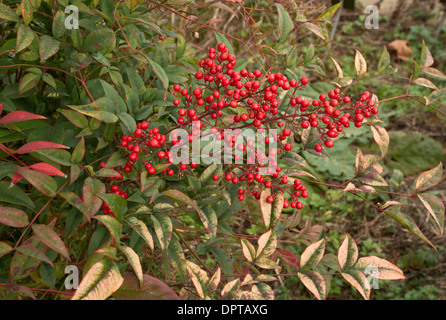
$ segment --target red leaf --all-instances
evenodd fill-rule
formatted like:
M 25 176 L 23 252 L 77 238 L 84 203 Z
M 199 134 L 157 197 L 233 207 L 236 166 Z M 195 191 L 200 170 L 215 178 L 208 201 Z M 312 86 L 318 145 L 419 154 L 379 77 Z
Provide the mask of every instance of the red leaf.
M 59 144 L 51 142 L 45 141 L 34 141 L 24 145 L 15 151 L 17 152 L 15 153 L 22 154 L 33 152 L 37 150 L 54 149 L 68 149 L 69 147 Z
M 66 177 L 66 175 L 61 171 L 52 165 L 44 162 L 40 162 L 29 166 L 29 167 L 34 170 L 37 171 L 44 173 L 51 176 L 57 176 Z
M 280 249 L 276 249 L 276 252 L 279 257 L 283 259 L 283 261 L 291 267 L 297 270 L 299 270 L 299 260 L 297 256 L 292 252 L 288 250 Z
M 10 182 L 14 185 L 18 183 L 18 181 L 20 181 L 23 177 L 23 176 L 16 172 L 14 172 L 14 174 L 12 178 L 12 182 Z
M 0 120 L 0 124 L 12 123 L 38 119 L 46 119 L 46 117 L 39 115 L 34 114 L 26 111 L 14 111 L 1 118 Z
M 0 103 L 0 115 L 2 113 L 3 107 L 3 103 Z

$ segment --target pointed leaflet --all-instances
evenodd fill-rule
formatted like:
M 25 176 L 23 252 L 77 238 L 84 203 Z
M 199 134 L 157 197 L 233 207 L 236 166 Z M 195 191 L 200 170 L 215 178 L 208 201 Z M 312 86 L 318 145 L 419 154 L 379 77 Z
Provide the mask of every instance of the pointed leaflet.
M 12 112 L 6 115 L 0 119 L 0 124 L 4 124 L 13 123 L 31 120 L 40 119 L 46 119 L 46 117 L 28 112 L 26 111 L 12 111 Z
M 156 213 L 150 216 L 153 223 L 155 232 L 159 241 L 160 246 L 162 250 L 167 250 L 169 246 L 170 240 L 172 235 L 173 227 L 172 222 L 168 215 Z
M 218 219 L 216 214 L 212 207 L 208 206 L 204 206 L 202 210 L 200 210 L 200 212 L 199 216 L 203 224 L 210 236 L 211 240 L 212 240 L 216 237 L 218 225 Z
M 32 169 L 51 176 L 57 176 L 66 177 L 66 175 L 61 171 L 52 165 L 44 162 L 38 162 L 40 163 L 36 163 L 29 166 Z
M 431 169 L 420 174 L 416 180 L 413 188 L 415 193 L 425 190 L 439 183 L 442 177 L 443 173 L 443 164 L 440 162 L 437 166 L 432 169 Z
M 363 75 L 367 72 L 367 65 L 366 61 L 361 53 L 356 48 L 355 61 L 355 67 L 357 74 L 358 78 L 359 77 Z
M 255 260 L 255 265 L 261 268 L 266 269 L 280 269 L 281 267 L 273 261 L 270 259 L 264 257 L 260 257 Z
M 44 35 L 40 38 L 39 43 L 39 54 L 41 63 L 43 63 L 49 58 L 58 52 L 60 44 L 60 42 L 47 35 Z
M 13 249 L 10 245 L 5 242 L 0 242 L 0 258 L 4 255 L 12 251 Z
M 99 28 L 89 33 L 85 39 L 83 49 L 90 52 L 99 52 L 105 54 L 111 52 L 115 46 L 116 42 L 116 38 L 115 34 L 112 29 L 106 28 Z
M 34 152 L 38 150 L 59 149 L 68 149 L 69 147 L 59 144 L 47 141 L 34 141 L 27 143 L 18 149 L 17 148 L 16 153 L 21 154 L 29 153 Z
M 342 3 L 340 2 L 325 10 L 323 13 L 321 13 L 317 19 L 320 20 L 329 21 L 333 16 L 336 12 Z
M 26 277 L 29 275 L 40 265 L 41 261 L 40 259 L 36 259 L 18 251 L 16 251 L 13 256 L 10 266 L 11 281 L 15 281 Z M 32 236 L 24 242 L 22 246 L 25 245 L 36 248 L 45 254 L 46 248 L 35 236 Z M 46 256 L 44 259 L 48 259 Z
M 77 163 L 81 162 L 85 154 L 85 143 L 84 136 L 82 136 L 79 142 L 74 149 L 73 152 L 71 156 L 71 162 L 73 163 Z
M 277 243 L 277 238 L 276 233 L 272 231 L 274 230 L 270 230 L 265 233 L 259 237 L 258 242 L 258 248 L 256 254 L 256 259 L 262 257 L 268 257 L 272 255 L 276 249 Z
M 133 300 L 180 300 L 179 296 L 168 286 L 160 280 L 152 276 L 143 273 L 143 283 L 141 286 L 138 279 L 133 273 L 124 273 L 123 276 L 124 281 L 118 290 L 114 294 L 113 292 L 113 297 L 120 299 Z
M 88 177 L 85 181 L 83 187 L 83 201 L 85 204 L 86 211 L 88 214 L 87 218 L 89 219 L 95 215 L 99 211 L 102 204 L 102 200 L 95 195 L 105 193 L 105 185 L 99 180 L 94 178 Z
M 15 228 L 19 228 L 27 226 L 29 223 L 27 214 L 23 211 L 15 208 L 9 207 L 0 207 L 0 224 L 2 224 L 10 226 Z
M 240 287 L 240 278 L 237 278 L 227 283 L 223 288 L 221 292 L 221 295 L 222 299 L 229 299 L 238 292 L 238 291 Z
M 260 204 L 263 220 L 266 227 L 268 229 L 274 228 L 281 215 L 284 203 L 284 198 L 283 193 L 279 192 L 274 195 L 274 201 L 271 203 L 267 202 L 267 198 L 271 195 L 271 188 L 267 188 L 262 191 L 260 199 Z
M 379 258 L 375 256 L 369 256 L 367 257 L 361 257 L 357 262 L 353 268 L 362 272 L 366 275 L 370 274 L 377 279 L 384 280 L 397 280 L 404 279 L 405 277 L 401 269 L 389 262 L 383 259 Z
M 199 214 L 200 214 L 200 210 L 196 202 L 190 198 L 185 194 L 179 190 L 171 189 L 161 193 L 161 195 L 167 196 L 176 200 L 178 200 L 189 205 L 194 208 L 197 212 Z
M 17 39 L 15 52 L 16 54 L 25 49 L 31 44 L 34 38 L 34 33 L 33 31 L 22 24 L 20 24 L 18 28 L 17 35 Z
M 9 182 L 4 181 L 0 181 L 0 202 L 3 202 L 2 205 L 3 206 L 5 205 L 3 203 L 10 203 L 26 207 L 30 209 L 34 209 L 35 207 L 34 203 L 24 191 L 20 188 L 15 185 L 11 186 Z
M 55 15 L 53 20 L 52 27 L 52 32 L 54 37 L 58 38 L 62 37 L 65 33 L 65 18 L 66 20 L 65 14 L 63 11 L 59 10 Z
M 292 20 L 290 16 L 283 6 L 279 3 L 275 3 L 276 6 L 278 11 L 278 28 L 280 33 L 280 37 L 278 43 L 279 45 L 282 44 L 288 40 L 290 36 L 294 29 L 294 25 Z
M 299 260 L 297 256 L 292 252 L 288 250 L 281 249 L 277 249 L 275 254 L 280 258 L 287 264 L 291 267 L 297 270 L 299 270 Z
M 42 224 L 33 224 L 32 229 L 35 235 L 39 240 L 50 248 L 57 252 L 61 254 L 70 261 L 70 257 L 67 249 L 64 243 L 60 238 L 58 234 L 53 229 L 46 225 Z
M 398 211 L 385 211 L 385 213 L 394 219 L 398 222 L 404 227 L 419 238 L 424 241 L 431 246 L 436 250 L 438 250 L 436 248 L 427 238 L 421 231 L 412 218 Z
M 146 243 L 153 252 L 154 248 L 154 244 L 152 236 L 147 227 L 145 223 L 135 217 L 130 217 L 125 220 L 125 222 L 146 242 Z
M 122 224 L 115 218 L 111 216 L 107 215 L 97 215 L 93 218 L 101 222 L 109 231 L 117 246 L 118 247 L 120 247 L 120 240 L 122 233 Z
M 213 291 L 216 290 L 220 282 L 221 278 L 221 270 L 219 266 L 216 271 L 213 275 L 209 281 L 208 288 L 208 289 Z M 0 246 L 1 248 L 1 244 L 0 242 Z
M 319 263 L 323 256 L 325 251 L 325 239 L 322 239 L 308 246 L 304 251 L 301 256 L 300 264 L 300 268 L 309 268 L 309 269 L 313 268 Z
M 420 65 L 423 67 L 430 67 L 433 65 L 434 61 L 434 59 L 430 51 L 427 47 L 425 43 L 424 39 L 422 39 L 422 48 L 421 52 Z
M 36 247 L 30 244 L 24 244 L 16 248 L 16 251 L 35 259 L 46 262 L 47 263 L 53 267 L 55 267 L 54 266 L 51 260 L 47 257 L 43 251 Z
M 388 148 L 390 139 L 388 134 L 386 130 L 382 127 L 374 125 L 372 125 L 371 128 L 373 135 L 374 140 L 375 140 L 378 145 L 381 152 L 381 159 L 386 155 Z
M 40 74 L 31 73 L 31 72 L 26 74 L 19 80 L 18 89 L 17 89 L 19 96 L 20 96 L 27 91 L 31 90 L 33 88 L 37 85 L 41 78 Z
M 390 62 L 390 56 L 388 52 L 386 47 L 384 45 L 384 48 L 378 63 L 378 72 L 382 72 L 383 71 L 389 66 Z
M 122 252 L 126 255 L 128 261 L 132 267 L 139 281 L 140 285 L 141 288 L 143 284 L 143 272 L 140 260 L 138 254 L 131 248 L 124 245 L 122 245 L 121 248 Z
M 418 194 L 418 196 L 421 201 L 430 214 L 433 218 L 435 222 L 438 226 L 440 230 L 440 234 L 443 235 L 444 228 L 444 224 L 445 208 L 443 203 L 441 199 L 438 197 L 432 194 L 426 193 L 421 193 L 423 194 Z
M 430 104 L 439 98 L 446 94 L 446 88 L 442 88 L 434 91 L 427 97 L 427 102 L 428 106 Z
M 342 270 L 346 270 L 352 267 L 356 262 L 358 258 L 358 249 L 355 242 L 354 241 L 348 234 L 345 238 L 338 251 L 338 261 L 340 266 Z
M 369 300 L 370 296 L 370 285 L 368 281 L 368 280 L 363 272 L 356 270 L 355 270 L 350 269 L 345 272 L 340 273 L 346 281 L 350 283 L 353 287 L 357 289 L 360 294 L 362 295 L 365 300 Z
M 107 203 L 107 204 L 117 218 L 119 222 L 122 222 L 122 217 L 126 214 L 128 209 L 127 206 L 127 202 L 121 195 L 113 194 L 97 194 L 97 198 L 98 197 Z
M 245 239 L 241 239 L 241 244 L 243 253 L 247 260 L 253 263 L 256 257 L 256 251 L 254 247 L 249 241 Z
M 162 83 L 165 89 L 167 89 L 169 85 L 169 79 L 165 71 L 160 65 L 149 58 L 147 57 L 148 62 L 150 66 L 154 73 Z
M 122 277 L 116 264 L 107 259 L 103 259 L 96 263 L 90 268 L 85 276 L 82 280 L 73 297 L 72 300 L 105 300 L 118 290 L 124 282 L 124 278 Z
M 205 296 L 204 290 L 209 281 L 209 279 L 206 272 L 203 270 L 196 264 L 190 261 L 186 261 L 186 267 L 189 275 L 195 288 L 196 288 L 197 294 L 204 300 Z
M 119 120 L 118 116 L 114 112 L 116 111 L 116 107 L 115 102 L 106 97 L 102 97 L 88 104 L 84 105 L 66 105 L 76 111 L 83 114 L 94 118 L 103 122 L 109 123 L 113 123 Z
M 19 174 L 38 190 L 45 195 L 52 197 L 56 196 L 57 183 L 53 178 L 43 173 L 37 171 L 31 170 L 24 168 L 19 168 L 15 170 Z
M 22 0 L 20 7 L 21 7 L 22 17 L 25 24 L 25 25 L 29 25 L 31 22 L 33 18 L 33 9 L 31 5 L 30 0 Z
M 318 300 L 322 300 L 325 299 L 326 293 L 326 284 L 324 279 L 320 273 L 311 271 L 305 271 L 303 272 L 298 272 L 298 276 L 299 278 L 305 286 Z
M 8 6 L 3 4 L 4 3 L 0 3 L 0 19 L 2 19 L 10 21 L 19 22 L 19 18 L 15 12 Z
M 79 128 L 83 129 L 88 127 L 88 119 L 82 114 L 76 111 L 67 109 L 59 109 L 60 112 L 75 126 Z

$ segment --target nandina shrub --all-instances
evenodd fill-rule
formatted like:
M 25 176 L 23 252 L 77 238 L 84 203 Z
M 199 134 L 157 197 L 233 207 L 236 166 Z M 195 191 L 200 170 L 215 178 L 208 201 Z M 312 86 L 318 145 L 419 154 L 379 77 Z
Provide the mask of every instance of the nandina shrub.
M 392 263 L 374 256 L 359 257 L 357 245 L 350 235 L 343 235 L 336 255 L 327 253 L 324 227 L 302 220 L 301 210 L 312 197 L 305 186 L 320 183 L 352 193 L 386 214 L 433 247 L 411 218 L 399 210 L 400 202 L 389 201 L 382 205 L 372 203 L 365 197 L 369 193 L 381 192 L 386 185 L 381 164 L 389 146 L 389 137 L 379 118 L 379 103 L 386 99 L 419 98 L 408 95 L 379 100 L 373 92 L 365 91 L 356 99 L 348 93 L 356 83 L 369 77 L 394 72 L 385 48 L 376 72 L 368 72 L 367 63 L 359 50 L 355 55 L 356 79 L 343 77 L 341 66 L 330 56 L 338 76 L 332 82 L 332 89 L 311 98 L 305 93 L 312 80 L 297 67 L 308 65 L 320 71 L 320 60 L 311 48 L 301 60 L 291 34 L 312 31 L 325 44 L 328 24 L 338 5 L 324 11 L 311 22 L 295 24 L 294 12 L 277 3 L 273 17 L 277 19 L 279 35 L 252 49 L 238 38 L 214 30 L 216 39 L 212 47 L 193 50 L 179 31 L 170 26 L 155 23 L 158 13 L 168 11 L 185 20 L 175 4 L 148 5 L 134 1 L 89 1 L 74 4 L 79 11 L 79 29 L 66 27 L 68 1 L 24 1 L 20 3 L 6 1 L 0 8 L 2 33 L 0 69 L 2 73 L 0 150 L 2 162 L 0 189 L 0 294 L 2 298 L 119 299 L 273 299 L 276 277 L 297 277 L 317 299 L 327 299 L 332 277 L 342 277 L 366 299 L 371 298 L 371 281 L 404 279 L 403 271 Z M 365 154 L 357 148 L 354 177 L 339 185 L 318 181 L 302 154 L 326 157 L 345 131 L 370 126 L 370 134 L 378 144 L 380 155 Z M 440 165 L 418 176 L 410 197 L 418 196 L 442 233 L 444 222 L 444 207 L 439 197 L 424 191 L 438 184 L 443 174 Z M 435 75 L 429 50 L 424 45 L 418 72 L 409 79 L 409 86 L 422 69 Z M 243 56 L 253 55 L 254 63 L 238 60 L 233 47 L 233 42 L 242 44 L 239 49 Z M 436 89 L 425 102 L 431 106 L 444 91 Z M 256 226 L 257 234 L 248 233 L 246 225 Z

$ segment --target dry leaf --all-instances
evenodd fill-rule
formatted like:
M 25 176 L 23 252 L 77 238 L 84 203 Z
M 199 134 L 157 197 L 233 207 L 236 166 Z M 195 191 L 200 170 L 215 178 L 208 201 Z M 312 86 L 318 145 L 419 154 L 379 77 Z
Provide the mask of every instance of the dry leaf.
M 412 57 L 412 50 L 410 46 L 408 41 L 399 39 L 396 39 L 389 44 L 389 50 L 391 51 L 395 51 L 398 59 L 405 60 Z

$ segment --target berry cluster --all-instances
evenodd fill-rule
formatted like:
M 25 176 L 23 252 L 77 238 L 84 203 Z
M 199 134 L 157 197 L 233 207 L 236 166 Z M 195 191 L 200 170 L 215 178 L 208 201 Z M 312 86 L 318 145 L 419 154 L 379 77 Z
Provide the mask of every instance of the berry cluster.
M 169 147 L 179 144 L 187 146 L 200 136 L 202 127 L 210 130 L 217 140 L 224 140 L 225 150 L 247 152 L 242 155 L 235 153 L 233 160 L 246 160 L 247 164 L 224 164 L 224 172 L 222 176 L 215 174 L 211 178 L 216 181 L 224 180 L 238 186 L 238 200 L 243 201 L 248 191 L 255 199 L 260 199 L 262 191 L 266 188 L 272 189 L 272 194 L 265 201 L 273 203 L 278 192 L 285 194 L 284 206 L 300 209 L 304 206 L 298 199 L 308 197 L 308 191 L 299 179 L 289 178 L 282 170 L 276 157 L 293 149 L 294 134 L 305 129 L 316 128 L 320 142 L 314 145 L 315 152 L 322 152 L 324 147 L 331 148 L 339 134 L 353 122 L 355 127 L 361 127 L 365 119 L 377 114 L 378 110 L 369 92 L 364 92 L 358 101 L 352 101 L 351 97 L 343 95 L 338 87 L 312 100 L 302 97 L 299 93 L 309 82 L 308 78 L 292 79 L 281 73 L 273 73 L 265 74 L 258 70 L 251 72 L 245 69 L 235 71 L 236 59 L 221 42 L 216 49 L 210 48 L 207 57 L 199 62 L 202 71 L 195 73 L 195 83 L 190 86 L 182 86 L 178 84 L 173 85 L 174 105 L 177 109 L 177 126 L 162 134 L 155 128 L 149 129 L 149 121 L 139 122 L 133 135 L 123 135 L 119 144 L 127 153 L 127 164 L 121 169 L 126 173 L 131 173 L 137 160 L 142 159 L 145 170 L 152 175 L 158 173 L 152 162 L 155 157 L 159 160 L 166 159 L 168 163 L 172 163 Z M 270 147 L 267 154 L 258 151 L 249 153 L 260 142 L 245 138 L 241 144 L 237 137 L 244 128 L 251 128 L 263 134 L 262 143 L 269 146 L 273 140 L 278 148 Z M 179 163 L 179 175 L 189 167 L 195 169 L 197 162 Z M 189 133 L 184 142 L 174 131 L 178 128 L 187 129 Z M 172 168 L 167 167 L 162 170 L 170 177 L 176 173 Z M 280 99 L 282 92 L 286 91 L 287 99 Z M 234 134 L 228 136 L 226 129 L 231 129 Z M 165 137 L 169 132 L 171 141 L 167 142 Z M 266 160 L 270 166 L 265 167 Z

